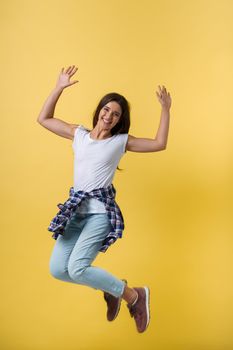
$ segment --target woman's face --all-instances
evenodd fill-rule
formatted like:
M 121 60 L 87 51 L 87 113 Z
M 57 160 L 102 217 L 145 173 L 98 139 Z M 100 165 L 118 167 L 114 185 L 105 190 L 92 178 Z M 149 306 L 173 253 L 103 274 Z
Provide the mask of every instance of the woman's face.
M 103 106 L 105 107 L 100 110 L 98 121 L 98 123 L 100 123 L 102 128 L 105 129 L 111 130 L 119 121 L 122 113 L 121 107 L 117 102 L 113 101 L 112 101 Z

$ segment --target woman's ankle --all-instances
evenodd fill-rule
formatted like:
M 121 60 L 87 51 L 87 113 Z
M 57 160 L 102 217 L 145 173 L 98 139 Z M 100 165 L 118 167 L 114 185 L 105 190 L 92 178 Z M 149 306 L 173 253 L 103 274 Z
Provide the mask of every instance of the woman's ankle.
M 136 296 L 133 302 L 129 303 L 129 305 L 133 306 L 135 303 L 136 305 L 136 303 L 138 299 L 138 294 L 135 290 L 136 294 Z
M 138 294 L 136 290 L 132 288 L 129 288 L 126 284 L 122 297 L 128 304 L 133 305 L 137 302 L 138 296 Z

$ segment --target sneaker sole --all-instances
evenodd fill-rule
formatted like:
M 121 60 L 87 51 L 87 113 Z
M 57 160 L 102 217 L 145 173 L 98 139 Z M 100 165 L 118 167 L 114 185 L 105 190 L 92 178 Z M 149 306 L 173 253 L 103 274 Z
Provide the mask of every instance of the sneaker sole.
M 144 287 L 146 294 L 146 308 L 147 318 L 147 322 L 144 330 L 146 330 L 149 324 L 150 320 L 150 291 L 148 287 L 144 286 Z

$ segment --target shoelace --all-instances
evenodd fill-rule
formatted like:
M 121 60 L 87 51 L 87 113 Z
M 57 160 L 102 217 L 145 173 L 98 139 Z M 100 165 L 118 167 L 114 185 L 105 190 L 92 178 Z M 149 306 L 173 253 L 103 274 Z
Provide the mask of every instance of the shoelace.
M 131 306 L 132 305 L 126 305 L 128 306 L 131 317 L 134 317 L 137 313 L 137 309 L 135 305 Z

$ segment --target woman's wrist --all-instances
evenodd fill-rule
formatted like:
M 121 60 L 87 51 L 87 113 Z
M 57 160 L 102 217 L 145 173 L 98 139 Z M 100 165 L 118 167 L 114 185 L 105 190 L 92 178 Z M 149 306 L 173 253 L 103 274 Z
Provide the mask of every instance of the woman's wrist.
M 58 85 L 56 85 L 54 89 L 54 91 L 61 93 L 64 89 L 65 88 Z
M 162 110 L 168 112 L 170 112 L 170 107 L 166 106 L 162 106 Z

